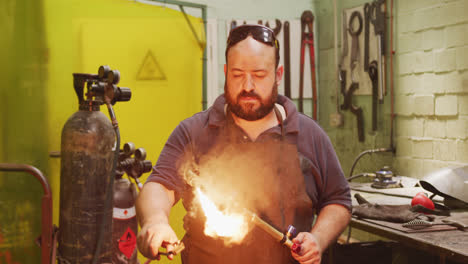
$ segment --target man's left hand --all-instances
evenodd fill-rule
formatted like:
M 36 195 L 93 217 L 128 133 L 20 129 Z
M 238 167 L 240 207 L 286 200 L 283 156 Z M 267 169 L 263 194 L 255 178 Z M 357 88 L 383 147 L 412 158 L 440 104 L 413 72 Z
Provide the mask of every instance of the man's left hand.
M 308 232 L 300 232 L 292 241 L 292 242 L 300 245 L 301 247 L 300 251 L 296 253 L 296 252 L 291 251 L 294 258 L 295 259 L 302 264 L 320 264 L 322 254 L 322 250 L 316 237 L 312 233 Z

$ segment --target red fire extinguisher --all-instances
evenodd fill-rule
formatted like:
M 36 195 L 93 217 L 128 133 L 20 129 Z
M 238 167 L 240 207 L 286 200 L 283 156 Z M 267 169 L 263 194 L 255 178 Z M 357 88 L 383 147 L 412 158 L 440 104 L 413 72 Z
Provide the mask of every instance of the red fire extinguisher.
M 138 225 L 135 208 L 135 203 L 137 195 L 137 191 L 134 184 L 128 179 L 133 179 L 140 190 L 142 186 L 138 179 L 144 173 L 151 171 L 152 166 L 151 161 L 146 160 L 146 151 L 142 148 L 135 149 L 135 145 L 130 142 L 125 144 L 123 150 L 120 151 L 119 160 L 116 172 L 116 177 L 114 185 L 114 201 L 113 214 L 112 237 L 112 264 L 138 264 L 137 256 L 136 237 L 138 229 Z M 122 178 L 125 172 L 129 178 Z

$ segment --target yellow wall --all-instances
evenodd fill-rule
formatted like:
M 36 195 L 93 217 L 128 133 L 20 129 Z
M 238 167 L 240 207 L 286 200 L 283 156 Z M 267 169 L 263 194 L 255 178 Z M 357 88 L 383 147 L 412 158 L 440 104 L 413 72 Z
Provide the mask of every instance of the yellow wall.
M 202 109 L 202 50 L 198 44 L 182 14 L 172 9 L 122 0 L 45 0 L 46 31 L 49 50 L 48 99 L 48 110 L 49 150 L 59 150 L 61 130 L 65 122 L 78 108 L 77 99 L 72 86 L 72 72 L 95 73 L 100 65 L 106 64 L 120 71 L 121 79 L 119 86 L 132 88 L 132 99 L 128 102 L 116 103 L 115 109 L 120 128 L 123 143 L 134 142 L 136 146 L 145 148 L 149 158 L 154 164 L 168 136 L 179 122 Z M 164 80 L 139 80 L 138 73 L 148 52 L 152 53 L 165 76 Z M 54 222 L 58 223 L 58 211 L 60 160 L 51 158 L 49 163 L 54 199 Z M 183 237 L 182 218 L 185 212 L 179 203 L 171 215 L 171 221 L 179 238 Z M 203 23 L 199 18 L 190 18 L 200 38 L 204 40 Z M 100 110 L 106 112 L 105 106 Z M 153 75 L 160 76 L 157 71 Z M 142 181 L 147 178 L 145 174 Z

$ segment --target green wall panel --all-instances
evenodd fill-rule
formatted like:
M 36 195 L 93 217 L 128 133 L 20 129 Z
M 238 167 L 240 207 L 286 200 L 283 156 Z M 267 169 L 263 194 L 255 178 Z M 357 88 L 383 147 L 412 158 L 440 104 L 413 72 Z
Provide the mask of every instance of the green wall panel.
M 33 165 L 46 174 L 48 170 L 47 157 L 47 149 L 48 137 L 47 133 L 46 98 L 47 52 L 44 31 L 44 22 L 42 8 L 43 1 L 23 1 L 5 0 L 0 2 L 0 31 L 2 38 L 0 45 L 0 78 L 1 82 L 0 91 L 0 163 L 23 163 Z M 21 173 L 0 173 L 0 263 L 36 263 L 40 257 L 40 248 L 33 242 L 40 235 L 40 198 L 42 194 L 42 188 L 36 179 L 29 174 Z

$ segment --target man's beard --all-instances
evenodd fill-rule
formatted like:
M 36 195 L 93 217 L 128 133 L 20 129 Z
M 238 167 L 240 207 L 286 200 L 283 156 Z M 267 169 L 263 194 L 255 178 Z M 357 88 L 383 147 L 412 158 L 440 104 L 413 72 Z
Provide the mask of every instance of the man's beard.
M 253 91 L 249 92 L 243 91 L 236 97 L 238 98 L 232 98 L 230 92 L 229 94 L 227 84 L 225 81 L 224 91 L 226 100 L 229 106 L 229 110 L 233 113 L 238 117 L 244 119 L 248 121 L 255 121 L 261 119 L 267 115 L 272 111 L 277 100 L 278 94 L 278 86 L 276 82 L 273 85 L 271 94 L 264 101 L 258 94 Z M 254 109 L 254 104 L 249 103 L 241 105 L 239 102 L 242 97 L 252 97 L 258 99 L 260 103 L 259 109 Z

